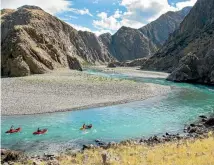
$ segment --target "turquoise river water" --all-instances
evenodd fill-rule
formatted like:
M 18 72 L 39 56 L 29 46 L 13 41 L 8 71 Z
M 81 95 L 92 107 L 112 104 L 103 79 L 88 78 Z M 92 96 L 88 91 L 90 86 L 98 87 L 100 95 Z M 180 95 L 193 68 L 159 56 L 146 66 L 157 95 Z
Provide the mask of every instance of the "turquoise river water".
M 158 96 L 142 101 L 138 101 L 130 103 L 104 107 L 87 109 L 84 110 L 46 114 L 15 116 L 1 116 L 1 133 L 2 147 L 21 150 L 29 154 L 41 154 L 45 152 L 52 153 L 63 151 L 66 149 L 79 149 L 84 144 L 93 143 L 95 139 L 100 139 L 107 142 L 114 141 L 118 142 L 125 139 L 147 137 L 153 135 L 160 135 L 166 132 L 174 133 L 178 132 L 182 133 L 184 125 L 194 121 L 199 115 L 203 114 L 208 115 L 214 112 L 214 88 L 200 85 L 194 85 L 182 83 L 173 83 L 160 78 L 144 78 L 136 77 L 120 74 L 106 73 L 94 70 L 86 70 L 86 73 L 107 77 L 122 79 L 127 79 L 142 82 L 160 84 L 174 87 L 171 93 L 164 96 Z M 23 128 L 22 132 L 15 134 L 5 134 L 4 132 L 9 129 L 12 124 Z M 48 128 L 48 134 L 37 136 L 33 136 L 32 132 L 38 128 Z M 93 127 L 91 130 L 81 131 L 79 129 L 84 122 L 87 123 L 93 123 Z

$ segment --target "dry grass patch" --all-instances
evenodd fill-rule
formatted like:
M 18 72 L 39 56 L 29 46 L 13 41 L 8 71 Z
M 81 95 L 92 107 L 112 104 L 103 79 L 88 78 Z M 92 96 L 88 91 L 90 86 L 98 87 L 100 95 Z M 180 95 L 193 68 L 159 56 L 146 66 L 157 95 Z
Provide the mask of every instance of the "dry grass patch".
M 63 156 L 59 157 L 59 163 L 63 165 L 83 165 L 81 164 L 90 165 L 99 165 L 103 164 L 103 160 L 102 155 L 106 155 L 106 164 L 113 165 L 214 165 L 214 138 L 210 136 L 209 138 L 196 140 L 182 140 L 178 142 L 174 142 L 162 144 L 154 145 L 156 146 L 138 145 L 131 145 L 127 146 L 123 145 L 120 145 L 114 148 L 111 148 L 107 150 L 100 149 L 88 150 L 82 154 L 80 153 L 75 156 Z

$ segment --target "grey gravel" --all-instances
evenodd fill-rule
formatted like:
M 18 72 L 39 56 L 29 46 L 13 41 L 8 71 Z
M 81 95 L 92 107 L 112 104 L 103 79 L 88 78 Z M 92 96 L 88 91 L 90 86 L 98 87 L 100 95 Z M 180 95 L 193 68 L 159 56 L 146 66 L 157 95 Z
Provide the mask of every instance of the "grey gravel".
M 170 87 L 152 84 L 144 83 L 138 83 L 133 81 L 127 80 L 123 80 L 99 77 L 93 75 L 89 75 L 85 73 L 72 70 L 61 70 L 41 75 L 34 75 L 26 77 L 12 78 L 1 78 L 2 85 L 1 110 L 2 115 L 27 114 L 47 113 L 52 112 L 73 110 L 89 108 L 129 102 L 137 100 L 142 100 L 153 96 L 165 94 L 170 91 Z

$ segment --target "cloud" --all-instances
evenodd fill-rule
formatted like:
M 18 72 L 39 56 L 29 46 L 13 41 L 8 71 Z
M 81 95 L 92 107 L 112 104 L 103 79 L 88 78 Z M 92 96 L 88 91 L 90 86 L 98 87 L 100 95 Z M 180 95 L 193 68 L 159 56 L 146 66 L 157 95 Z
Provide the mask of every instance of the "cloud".
M 185 7 L 189 6 L 193 6 L 196 2 L 198 0 L 187 0 L 189 1 L 180 2 L 176 3 L 175 7 L 176 5 L 176 9 L 177 8 L 180 10 Z
M 118 10 L 116 10 L 114 14 L 108 17 L 107 13 L 105 12 L 98 13 L 97 16 L 100 20 L 93 20 L 93 24 L 97 29 L 116 30 L 120 28 L 121 26 L 120 22 L 117 20 L 122 16 L 121 14 L 122 12 Z
M 128 18 L 129 13 L 127 12 L 121 13 L 123 12 L 118 9 L 113 13 L 115 14 L 108 16 L 109 15 L 105 12 L 101 12 L 97 14 L 97 18 L 98 16 L 99 20 L 93 20 L 93 24 L 97 29 L 104 30 L 114 31 L 118 30 L 121 26 L 126 26 L 134 28 L 138 28 L 143 26 L 144 24 L 138 21 L 129 19 Z
M 71 22 L 65 22 L 74 28 L 79 31 L 79 30 L 84 31 L 86 31 L 91 32 L 96 34 L 96 36 L 98 36 L 104 33 L 112 33 L 112 31 L 108 30 L 102 30 L 104 29 L 100 30 L 96 30 L 94 31 L 86 27 L 75 24 L 69 23 Z
M 70 8 L 67 10 L 76 14 L 85 15 L 93 16 L 88 9 L 85 8 L 83 9 Z
M 112 34 L 112 31 L 110 30 L 98 30 L 94 31 L 91 31 L 97 35 L 95 36 L 98 36 L 105 33 L 109 33 Z
M 121 25 L 121 26 L 125 26 L 137 29 L 144 26 L 145 24 L 138 21 L 128 19 L 124 18 L 123 20 L 122 18 Z
M 58 18 L 64 21 L 69 21 L 74 19 L 78 19 L 78 17 L 77 16 L 69 15 L 65 15 L 61 16 Z
M 5 8 L 16 9 L 24 5 L 33 5 L 41 7 L 44 10 L 52 14 L 54 14 L 68 10 L 68 9 L 71 4 L 72 6 L 71 1 L 63 0 L 2 0 L 1 3 L 1 8 Z
M 73 19 L 77 19 L 78 17 L 77 16 L 67 15 L 68 18 Z
M 89 28 L 79 25 L 70 23 L 71 22 L 65 22 L 77 30 L 86 31 L 92 32 L 91 31 Z
M 2 0 L 1 4 L 1 8 L 17 9 L 17 8 L 22 6 L 25 5 L 32 5 L 41 7 L 44 10 L 52 14 L 57 14 L 55 13 L 70 11 L 76 14 L 85 15 L 87 15 L 92 16 L 92 15 L 88 9 L 84 8 L 85 9 L 80 9 L 70 8 L 71 4 L 72 5 L 71 1 L 65 0 Z
M 146 23 L 150 22 L 150 20 L 158 18 L 160 15 L 170 10 L 175 10 L 175 8 L 169 5 L 168 0 L 129 0 L 122 0 L 121 5 L 122 6 L 124 6 L 127 10 L 127 11 L 124 15 L 124 19 L 126 19 L 140 23 L 146 24 Z

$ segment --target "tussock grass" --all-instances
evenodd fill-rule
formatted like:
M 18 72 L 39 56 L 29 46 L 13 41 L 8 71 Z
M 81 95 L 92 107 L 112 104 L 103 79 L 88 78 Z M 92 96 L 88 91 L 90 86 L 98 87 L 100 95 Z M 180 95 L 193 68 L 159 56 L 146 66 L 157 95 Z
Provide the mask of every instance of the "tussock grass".
M 114 148 L 111 148 L 107 150 L 100 149 L 100 148 L 92 150 L 88 150 L 83 153 L 80 153 L 75 156 L 59 156 L 59 163 L 63 165 L 78 165 L 76 164 L 83 165 L 81 164 L 88 165 L 99 165 L 103 164 L 102 156 L 103 152 L 107 154 L 107 163 L 105 164 L 112 165 L 214 165 L 214 138 L 210 136 L 210 137 L 205 139 L 191 140 L 182 140 L 178 142 L 171 142 L 163 144 L 159 144 L 154 146 L 140 145 L 120 145 Z

